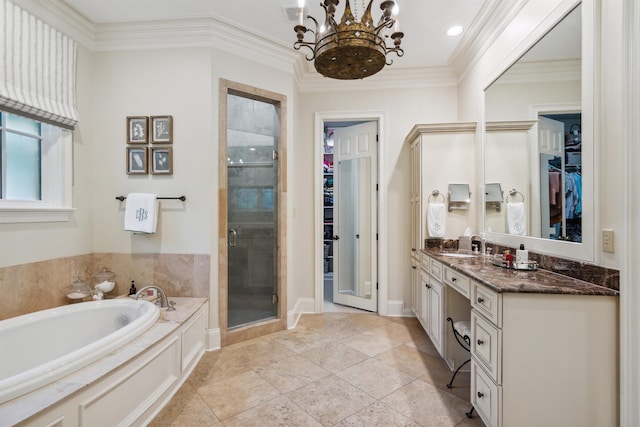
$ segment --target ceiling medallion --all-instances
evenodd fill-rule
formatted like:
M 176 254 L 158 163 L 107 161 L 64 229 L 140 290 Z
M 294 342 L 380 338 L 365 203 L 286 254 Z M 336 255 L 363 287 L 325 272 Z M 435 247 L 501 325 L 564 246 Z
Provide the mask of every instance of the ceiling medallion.
M 377 26 L 374 26 L 371 11 L 373 0 L 370 0 L 365 12 L 358 21 L 354 16 L 349 0 L 346 0 L 345 10 L 340 23 L 337 23 L 334 17 L 339 0 L 325 0 L 321 5 L 325 11 L 325 22 L 322 26 L 310 14 L 305 17 L 315 22 L 315 31 L 306 27 L 303 22 L 304 0 L 299 0 L 300 14 L 299 24 L 294 27 L 297 37 L 294 47 L 297 51 L 302 47 L 308 48 L 313 53 L 305 58 L 309 61 L 314 61 L 315 68 L 322 76 L 343 80 L 363 79 L 378 72 L 386 65 L 391 65 L 393 61 L 387 59 L 387 54 L 393 52 L 399 57 L 403 56 L 404 52 L 400 45 L 404 34 L 398 30 L 398 23 L 396 2 L 392 0 L 381 1 L 380 8 L 383 12 Z M 304 41 L 304 37 L 307 32 L 314 34 L 316 41 Z M 393 40 L 393 46 L 387 46 L 386 38 Z M 366 0 L 362 0 L 363 6 Z

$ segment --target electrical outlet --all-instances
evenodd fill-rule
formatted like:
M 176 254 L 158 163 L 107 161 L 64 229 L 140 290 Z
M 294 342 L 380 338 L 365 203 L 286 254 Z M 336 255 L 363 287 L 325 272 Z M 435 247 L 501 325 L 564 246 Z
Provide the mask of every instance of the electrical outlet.
M 614 231 L 610 229 L 604 229 L 603 228 L 601 237 L 602 239 L 602 250 L 603 252 L 614 253 Z

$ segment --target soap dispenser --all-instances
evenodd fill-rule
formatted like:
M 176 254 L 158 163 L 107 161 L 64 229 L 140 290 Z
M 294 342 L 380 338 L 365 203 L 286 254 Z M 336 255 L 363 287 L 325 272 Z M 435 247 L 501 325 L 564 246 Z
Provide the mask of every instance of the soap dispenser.
M 519 249 L 517 250 L 516 251 L 516 264 L 526 264 L 528 261 L 528 250 L 525 250 L 525 248 L 523 244 L 521 244 Z
M 129 292 L 129 296 L 135 296 L 137 292 L 137 290 L 133 279 L 131 282 L 131 286 Z

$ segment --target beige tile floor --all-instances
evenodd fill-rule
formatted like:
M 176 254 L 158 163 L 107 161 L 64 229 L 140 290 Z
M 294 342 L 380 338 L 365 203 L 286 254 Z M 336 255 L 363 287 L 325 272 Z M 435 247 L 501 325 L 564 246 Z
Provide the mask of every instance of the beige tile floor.
M 206 353 L 188 379 L 169 403 L 153 421 L 150 426 L 457 426 L 484 426 L 478 415 L 469 420 L 464 413 L 469 410 L 469 373 L 459 373 L 452 389 L 445 388 L 452 373 L 437 352 L 416 319 L 383 317 L 372 314 L 333 312 L 321 314 L 303 315 L 296 328 L 229 346 L 217 351 Z

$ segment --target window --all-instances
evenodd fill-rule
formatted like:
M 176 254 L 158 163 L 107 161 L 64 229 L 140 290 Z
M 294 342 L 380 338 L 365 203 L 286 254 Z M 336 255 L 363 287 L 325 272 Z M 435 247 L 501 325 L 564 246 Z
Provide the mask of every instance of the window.
M 0 223 L 37 222 L 67 221 L 71 212 L 71 175 L 72 164 L 71 160 L 72 136 L 70 131 L 23 116 L 0 111 Z

